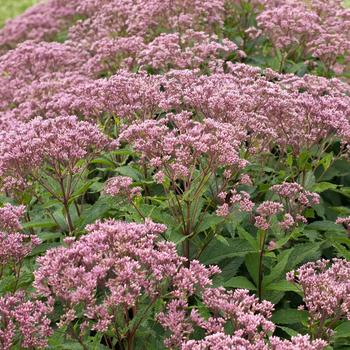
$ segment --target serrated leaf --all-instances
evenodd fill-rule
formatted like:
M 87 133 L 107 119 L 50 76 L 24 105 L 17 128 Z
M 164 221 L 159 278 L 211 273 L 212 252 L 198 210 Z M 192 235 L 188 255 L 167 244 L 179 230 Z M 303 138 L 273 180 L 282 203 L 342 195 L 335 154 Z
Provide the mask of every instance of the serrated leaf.
M 200 233 L 205 231 L 210 228 L 214 227 L 220 223 L 222 223 L 225 219 L 216 215 L 212 214 L 206 214 L 199 225 L 196 228 L 196 233 Z
M 120 166 L 122 167 L 117 167 L 116 170 L 118 173 L 124 176 L 127 176 L 131 178 L 136 181 L 140 181 L 142 178 L 143 177 L 141 173 L 137 170 L 136 169 L 129 166 Z
M 350 321 L 347 320 L 342 323 L 334 329 L 335 331 L 335 337 L 337 338 L 346 337 L 350 337 Z
M 307 311 L 303 310 L 291 309 L 280 309 L 273 313 L 272 320 L 274 323 L 279 324 L 291 324 L 302 323 L 306 323 L 308 319 L 308 315 Z
M 204 251 L 201 256 L 200 261 L 205 264 L 210 264 L 217 263 L 227 258 L 238 256 L 244 256 L 248 253 L 253 251 L 250 245 L 247 241 L 240 239 L 233 238 L 228 238 L 227 241 L 229 244 L 228 246 L 217 240 L 212 240 Z
M 326 182 L 321 182 L 314 184 L 311 191 L 319 193 L 323 192 L 327 190 L 333 189 L 337 189 L 338 187 L 338 185 L 332 183 Z
M 257 289 L 255 285 L 244 276 L 235 276 L 228 280 L 229 281 L 224 282 L 223 286 L 227 288 L 239 288 L 251 290 L 255 290 Z
M 300 289 L 292 283 L 286 280 L 280 280 L 282 281 L 274 282 L 269 284 L 264 287 L 265 291 L 270 291 L 268 290 L 274 291 L 278 291 L 285 292 L 292 291 L 297 293 L 301 293 Z

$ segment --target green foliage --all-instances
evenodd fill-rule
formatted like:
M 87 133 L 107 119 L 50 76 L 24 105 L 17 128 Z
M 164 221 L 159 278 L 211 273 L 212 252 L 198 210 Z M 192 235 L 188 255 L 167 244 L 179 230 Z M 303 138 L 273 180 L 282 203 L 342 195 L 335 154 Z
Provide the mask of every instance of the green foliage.
M 2 27 L 8 19 L 13 18 L 18 15 L 24 11 L 29 7 L 38 2 L 38 0 L 1 0 L 0 3 L 0 27 Z

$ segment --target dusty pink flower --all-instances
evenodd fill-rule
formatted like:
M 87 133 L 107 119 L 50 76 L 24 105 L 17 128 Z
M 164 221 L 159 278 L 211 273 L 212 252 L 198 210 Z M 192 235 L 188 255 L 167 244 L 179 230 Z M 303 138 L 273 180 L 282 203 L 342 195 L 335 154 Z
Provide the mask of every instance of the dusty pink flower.
M 140 187 L 132 187 L 132 183 L 133 181 L 130 177 L 122 176 L 118 176 L 110 179 L 106 182 L 104 190 L 105 193 L 111 196 L 126 196 L 130 201 L 133 197 L 142 195 L 141 194 L 142 188 Z
M 78 171 L 77 164 L 81 159 L 88 158 L 97 153 L 110 147 L 111 143 L 106 136 L 101 133 L 97 127 L 87 122 L 78 121 L 75 116 L 66 116 L 45 120 L 37 118 L 28 123 L 21 123 L 17 125 L 10 131 L 5 131 L 1 133 L 0 149 L 1 153 L 0 158 L 0 175 L 7 179 L 5 185 L 10 184 L 9 179 L 12 178 L 24 181 L 33 175 L 37 178 L 36 171 L 45 164 L 51 166 L 54 170 L 63 172 L 63 168 L 70 173 L 73 174 Z
M 20 220 L 23 216 L 25 212 L 25 206 L 21 205 L 22 206 L 14 206 L 8 203 L 7 203 L 1 208 L 0 209 L 0 231 L 13 232 L 20 231 L 22 228 L 20 221 Z
M 0 298 L 0 345 L 2 350 L 11 350 L 19 340 L 21 348 L 28 349 L 36 348 L 43 349 L 47 347 L 48 337 L 52 334 L 52 330 L 50 326 L 51 321 L 49 320 L 48 315 L 53 311 L 51 307 L 38 300 L 27 300 L 23 292 L 18 292 L 14 294 L 8 294 Z
M 350 286 L 349 279 L 350 267 L 350 263 L 341 259 L 333 259 L 332 261 L 326 260 L 321 260 L 314 262 L 310 262 L 305 264 L 295 271 L 292 271 L 287 274 L 287 279 L 301 287 L 304 293 L 304 302 L 307 310 L 310 316 L 310 322 L 317 324 L 320 320 L 324 320 L 320 326 L 319 333 L 325 337 L 329 336 L 331 329 L 327 328 L 333 319 L 350 318 L 350 300 L 349 296 Z

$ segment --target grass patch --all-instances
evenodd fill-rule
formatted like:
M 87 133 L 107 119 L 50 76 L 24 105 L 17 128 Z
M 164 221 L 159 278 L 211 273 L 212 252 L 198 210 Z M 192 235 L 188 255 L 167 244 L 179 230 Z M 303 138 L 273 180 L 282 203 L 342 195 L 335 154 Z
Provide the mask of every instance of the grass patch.
M 13 18 L 24 11 L 29 7 L 38 2 L 36 1 L 38 0 L 0 0 L 0 27 L 2 27 L 5 23 L 7 19 Z

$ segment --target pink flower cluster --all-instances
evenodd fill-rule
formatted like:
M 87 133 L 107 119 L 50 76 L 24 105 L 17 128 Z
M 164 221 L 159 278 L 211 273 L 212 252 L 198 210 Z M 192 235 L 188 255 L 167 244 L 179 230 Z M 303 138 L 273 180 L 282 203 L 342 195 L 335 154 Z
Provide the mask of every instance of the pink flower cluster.
M 131 186 L 133 181 L 130 177 L 122 176 L 118 176 L 110 179 L 106 182 L 104 189 L 105 193 L 111 196 L 124 196 L 128 198 L 130 200 L 136 196 L 140 196 L 141 194 L 142 188 L 140 187 L 133 187 Z
M 299 222 L 307 222 L 306 218 L 302 214 L 305 209 L 314 205 L 319 204 L 320 200 L 320 196 L 316 193 L 307 191 L 299 184 L 294 182 L 290 183 L 284 182 L 284 183 L 277 185 L 272 186 L 270 190 L 275 193 L 279 195 L 280 200 L 284 205 L 285 209 L 287 212 L 284 217 L 284 220 L 280 224 L 283 229 L 287 230 L 289 229 Z
M 229 201 L 231 205 L 231 206 L 238 205 L 239 210 L 243 211 L 244 212 L 252 212 L 254 207 L 254 203 L 251 201 L 249 193 L 245 191 L 241 191 L 238 193 L 236 189 L 232 189 L 229 193 L 225 192 L 221 192 L 218 196 L 222 201 L 225 200 L 228 195 L 230 196 L 230 200 Z M 216 212 L 218 216 L 222 216 L 224 217 L 230 214 L 230 207 L 228 203 L 223 203 L 225 204 L 220 205 L 217 210 Z
M 60 325 L 69 324 L 79 317 L 77 313 L 79 308 L 83 308 L 84 312 L 83 320 L 94 329 L 103 332 L 107 330 L 112 322 L 117 322 L 121 316 L 130 308 L 141 302 L 141 296 L 147 296 L 151 303 L 161 295 L 162 286 L 167 279 L 175 276 L 184 259 L 177 255 L 175 244 L 157 241 L 158 235 L 166 230 L 165 226 L 147 221 L 143 224 L 118 222 L 114 220 L 109 220 L 104 222 L 98 222 L 87 227 L 88 234 L 84 236 L 75 242 L 73 238 L 66 238 L 67 247 L 61 247 L 50 250 L 42 257 L 38 258 L 38 268 L 35 272 L 35 286 L 38 294 L 45 297 L 49 300 L 53 298 L 62 302 L 64 308 L 61 317 Z M 99 291 L 102 286 L 108 291 L 101 300 Z
M 158 314 L 158 321 L 172 334 L 164 343 L 169 349 L 194 350 L 220 349 L 245 350 L 324 350 L 328 343 L 320 339 L 311 340 L 309 336 L 295 336 L 290 340 L 285 340 L 275 336 L 270 336 L 276 327 L 270 320 L 274 306 L 268 301 L 259 302 L 257 298 L 248 294 L 246 290 L 238 289 L 234 291 L 227 291 L 223 288 L 213 288 L 209 285 L 202 286 L 202 290 L 197 291 L 197 298 L 199 291 L 203 304 L 209 312 L 207 317 L 202 316 L 201 310 L 189 305 L 185 298 L 171 300 L 167 305 L 166 311 Z M 203 338 L 199 340 L 192 340 L 191 336 L 198 327 L 205 332 Z M 230 335 L 225 332 L 225 327 L 228 323 L 234 326 Z
M 24 215 L 25 207 L 21 206 L 16 207 L 8 203 L 0 209 L 0 279 L 7 268 L 11 266 L 13 268 L 17 278 L 19 277 L 22 260 L 29 254 L 30 254 L 34 247 L 38 246 L 41 242 L 37 236 L 24 234 L 17 232 L 22 229 L 20 221 L 21 217 Z
M 316 0 L 312 0 L 308 2 L 300 0 L 289 0 L 285 1 L 267 2 L 265 9 L 258 15 L 257 20 L 258 26 L 262 31 L 272 42 L 275 47 L 280 49 L 288 55 L 292 55 L 299 54 L 303 59 L 308 54 L 315 58 L 317 58 L 329 69 L 331 69 L 337 73 L 341 73 L 346 66 L 337 62 L 337 58 L 343 58 L 346 65 L 350 60 L 350 10 L 344 8 L 343 2 L 339 0 L 328 1 L 324 2 Z
M 183 34 L 178 33 L 168 34 L 162 34 L 155 39 L 144 48 L 139 54 L 140 58 L 138 61 L 141 65 L 149 66 L 157 70 L 161 70 L 166 71 L 170 68 L 179 69 L 194 69 L 202 67 L 207 63 L 213 71 L 222 68 L 225 57 L 237 51 L 237 45 L 225 38 L 220 43 L 216 35 L 209 35 L 204 32 L 196 32 L 192 30 L 188 30 Z
M 51 321 L 48 319 L 47 315 L 52 312 L 52 308 L 46 304 L 38 300 L 28 300 L 23 292 L 18 292 L 14 294 L 8 294 L 0 298 L 0 346 L 2 350 L 10 350 L 14 348 L 15 344 L 20 344 L 21 348 L 26 349 L 32 349 L 34 348 L 43 349 L 47 347 L 47 338 L 52 334 L 52 330 L 50 326 Z
M 0 209 L 0 231 L 5 232 L 11 232 L 20 231 L 22 228 L 20 221 L 20 218 L 24 216 L 25 210 L 25 206 L 22 205 L 17 207 L 12 205 L 8 203 L 7 203 L 2 207 Z
M 19 123 L 10 131 L 2 131 L 0 134 L 0 174 L 3 180 L 3 189 L 10 190 L 17 187 L 23 187 L 30 176 L 38 177 L 36 171 L 45 164 L 50 165 L 56 172 L 65 171 L 69 173 L 74 173 L 78 171 L 77 165 L 78 161 L 84 158 L 88 158 L 95 153 L 107 149 L 110 144 L 108 138 L 99 131 L 97 127 L 87 122 L 80 121 L 74 116 L 68 116 L 45 120 L 37 117 L 28 123 Z
M 132 145 L 135 150 L 140 153 L 143 161 L 147 161 L 150 165 L 161 171 L 169 178 L 173 181 L 180 178 L 190 181 L 194 176 L 194 172 L 198 166 L 203 162 L 202 166 L 210 171 L 214 171 L 219 167 L 226 167 L 230 169 L 238 169 L 243 167 L 247 164 L 245 160 L 240 159 L 238 152 L 240 141 L 245 137 L 243 132 L 229 124 L 216 121 L 212 119 L 206 119 L 201 123 L 193 120 L 190 112 L 183 112 L 178 114 L 167 114 L 166 117 L 159 120 L 148 120 L 142 123 L 135 123 L 126 128 L 121 134 L 119 138 L 120 142 L 127 142 Z M 203 158 L 206 158 L 205 163 Z
M 160 323 L 171 332 L 171 337 L 167 339 L 165 343 L 167 347 L 172 348 L 188 349 L 191 345 L 196 346 L 203 346 L 213 336 L 229 339 L 239 340 L 244 344 L 254 345 L 259 344 L 264 344 L 263 340 L 269 333 L 274 331 L 275 325 L 268 319 L 272 316 L 273 305 L 266 301 L 259 303 L 256 297 L 250 296 L 246 290 L 227 291 L 222 288 L 205 288 L 202 294 L 203 303 L 214 316 L 210 316 L 208 319 L 204 318 L 196 308 L 191 308 L 184 299 L 172 300 L 167 306 L 167 310 L 158 316 Z M 205 336 L 203 340 L 197 342 L 189 339 L 196 327 L 202 328 L 205 332 Z M 234 326 L 232 337 L 225 335 L 224 327 L 226 323 L 232 323 Z
M 350 270 L 350 263 L 344 259 L 336 259 L 331 260 L 322 260 L 307 263 L 295 271 L 291 271 L 287 275 L 288 280 L 297 284 L 302 290 L 304 294 L 304 302 L 310 317 L 311 326 L 318 329 L 318 335 L 327 338 L 332 334 L 332 328 L 336 322 L 344 318 L 350 319 L 350 300 L 349 296 L 350 288 L 349 276 Z
M 339 224 L 344 225 L 347 230 L 349 230 L 350 228 L 350 217 L 339 217 L 336 219 L 336 223 Z

